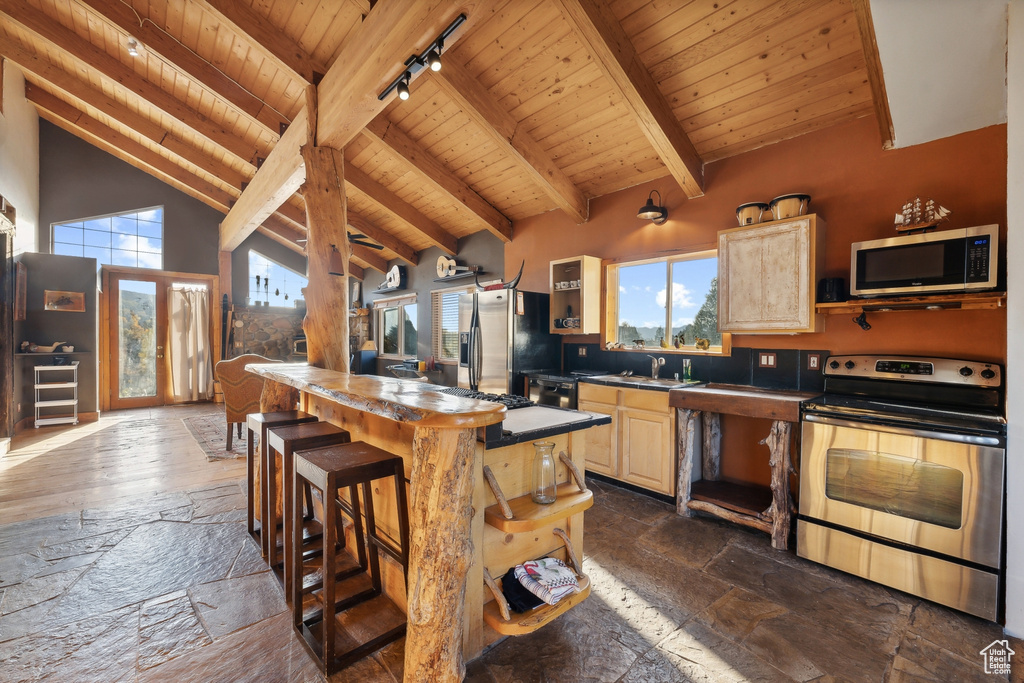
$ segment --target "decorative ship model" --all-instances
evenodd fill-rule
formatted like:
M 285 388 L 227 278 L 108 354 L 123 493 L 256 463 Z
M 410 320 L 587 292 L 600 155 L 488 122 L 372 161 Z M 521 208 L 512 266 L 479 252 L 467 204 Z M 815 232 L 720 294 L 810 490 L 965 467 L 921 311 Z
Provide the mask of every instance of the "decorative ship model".
M 895 226 L 897 231 L 902 232 L 917 230 L 925 230 L 935 227 L 938 223 L 947 219 L 951 211 L 929 199 L 922 205 L 922 200 L 918 197 L 905 203 L 900 212 L 895 214 Z

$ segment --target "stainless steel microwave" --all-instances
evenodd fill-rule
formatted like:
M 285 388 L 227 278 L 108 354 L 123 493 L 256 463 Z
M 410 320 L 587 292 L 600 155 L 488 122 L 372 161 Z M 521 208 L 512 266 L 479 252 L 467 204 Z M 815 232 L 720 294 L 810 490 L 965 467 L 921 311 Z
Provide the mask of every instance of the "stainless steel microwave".
M 993 289 L 997 286 L 998 247 L 999 235 L 998 224 L 853 243 L 851 251 L 851 295 L 864 297 L 927 293 L 954 292 Z

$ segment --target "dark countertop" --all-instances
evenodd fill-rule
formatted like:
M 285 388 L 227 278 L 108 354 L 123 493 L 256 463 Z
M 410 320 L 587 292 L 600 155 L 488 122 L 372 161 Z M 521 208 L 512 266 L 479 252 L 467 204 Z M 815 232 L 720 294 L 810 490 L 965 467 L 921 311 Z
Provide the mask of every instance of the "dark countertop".
M 499 448 L 525 442 L 576 431 L 610 423 L 611 417 L 603 414 L 572 410 L 553 406 L 536 405 L 527 407 L 508 410 L 502 423 L 490 425 L 478 431 L 487 449 Z
M 578 381 L 588 383 L 625 388 L 641 389 L 652 391 L 668 392 L 675 389 L 684 389 L 702 385 L 700 380 L 677 380 L 670 378 L 662 378 L 655 380 L 651 378 L 637 375 L 626 377 L 615 375 L 600 375 L 596 376 L 580 377 Z

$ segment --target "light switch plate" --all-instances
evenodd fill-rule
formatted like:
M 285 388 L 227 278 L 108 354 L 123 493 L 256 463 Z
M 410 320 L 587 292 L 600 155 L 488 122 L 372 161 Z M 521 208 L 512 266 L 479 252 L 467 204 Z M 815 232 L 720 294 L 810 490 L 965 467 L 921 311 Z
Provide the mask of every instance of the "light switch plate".
M 586 357 L 587 355 L 587 349 L 585 346 L 582 346 L 578 347 L 578 356 L 581 357 Z
M 776 354 L 772 352 L 758 352 L 759 360 L 759 367 L 766 368 L 776 368 Z

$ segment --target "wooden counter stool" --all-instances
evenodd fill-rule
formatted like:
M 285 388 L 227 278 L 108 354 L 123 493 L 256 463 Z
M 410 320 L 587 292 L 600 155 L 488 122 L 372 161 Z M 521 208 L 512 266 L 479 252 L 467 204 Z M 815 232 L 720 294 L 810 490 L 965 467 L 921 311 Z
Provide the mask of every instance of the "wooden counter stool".
M 362 575 L 368 571 L 372 587 L 348 598 L 337 600 L 338 568 L 336 543 L 340 525 L 325 523 L 322 542 L 323 552 L 322 588 L 319 597 L 320 609 L 304 619 L 302 552 L 291 552 L 293 625 L 310 652 L 317 658 L 326 676 L 405 635 L 406 621 L 340 654 L 336 653 L 337 615 L 382 594 L 382 581 L 378 551 L 384 552 L 400 563 L 407 578 L 409 541 L 409 520 L 402 458 L 364 442 L 353 443 L 295 452 L 291 518 L 293 539 L 301 533 L 301 486 L 306 483 L 321 490 L 325 501 L 333 501 L 334 505 L 353 520 Z M 393 476 L 398 512 L 400 547 L 394 547 L 378 534 L 375 524 L 371 481 Z M 358 486 L 361 486 L 366 528 L 366 548 L 368 552 L 364 556 Z M 351 501 L 348 505 L 337 498 L 338 490 L 348 487 Z
M 260 447 L 260 464 L 265 460 L 265 455 L 268 429 L 272 427 L 319 421 L 317 417 L 301 411 L 286 411 L 248 414 L 246 422 L 247 428 L 247 532 L 261 548 L 261 554 L 266 557 L 268 552 L 267 534 L 262 533 L 266 526 L 266 518 L 262 516 L 260 528 L 255 529 L 255 507 L 254 503 L 255 483 L 255 439 L 258 434 Z M 262 479 L 266 480 L 265 473 Z
M 296 547 L 302 553 L 305 545 L 320 539 L 320 532 L 305 527 L 313 518 L 312 498 L 308 484 L 304 487 L 306 506 L 302 525 L 303 533 L 293 541 L 291 534 L 293 453 L 297 451 L 351 442 L 349 432 L 327 422 L 308 422 L 286 426 L 270 427 L 267 433 L 266 448 L 261 450 L 261 454 L 265 454 L 261 462 L 262 479 L 261 514 L 264 529 L 268 529 L 268 563 L 282 581 L 286 597 L 290 598 L 289 582 L 290 578 L 289 555 Z M 276 484 L 278 453 L 281 457 L 282 485 L 281 489 L 283 500 L 281 521 L 276 518 L 278 490 Z M 282 544 L 278 544 L 276 532 L 279 523 L 282 531 Z

